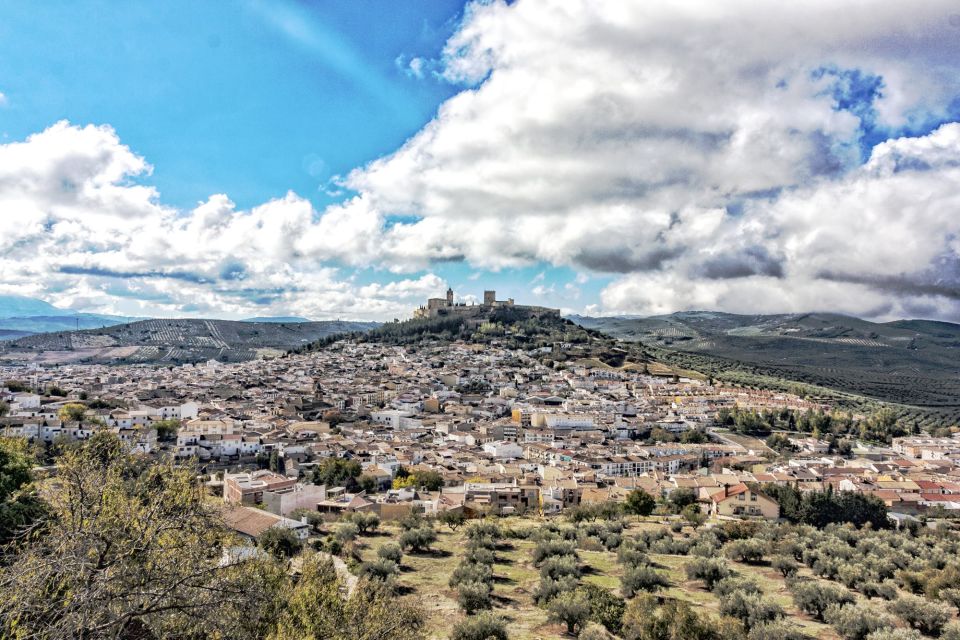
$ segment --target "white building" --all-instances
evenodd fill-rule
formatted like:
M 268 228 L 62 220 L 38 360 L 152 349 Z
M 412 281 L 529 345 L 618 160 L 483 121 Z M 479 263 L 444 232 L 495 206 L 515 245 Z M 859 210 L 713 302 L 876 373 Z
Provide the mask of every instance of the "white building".
M 489 442 L 483 445 L 483 450 L 498 459 L 515 459 L 523 457 L 523 452 L 520 446 L 516 442 L 502 441 Z

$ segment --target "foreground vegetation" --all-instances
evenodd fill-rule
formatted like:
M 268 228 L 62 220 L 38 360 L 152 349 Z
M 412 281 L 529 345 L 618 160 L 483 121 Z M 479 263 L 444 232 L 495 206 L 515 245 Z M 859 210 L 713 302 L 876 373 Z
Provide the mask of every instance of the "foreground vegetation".
M 0 638 L 265 638 L 457 639 L 578 637 L 636 640 L 841 638 L 845 640 L 932 638 L 960 639 L 955 607 L 960 606 L 960 535 L 919 525 L 892 531 L 881 505 L 866 498 L 831 494 L 796 494 L 790 487 L 766 488 L 783 502 L 789 523 L 775 524 L 747 521 L 707 522 L 690 493 L 679 490 L 659 501 L 637 489 L 624 504 L 583 505 L 561 518 L 514 517 L 468 521 L 455 512 L 434 519 L 415 514 L 387 524 L 371 513 L 356 513 L 334 523 L 305 512 L 314 529 L 306 545 L 286 529 L 271 529 L 251 548 L 223 526 L 216 501 L 205 498 L 192 470 L 129 455 L 114 436 L 99 435 L 58 457 L 58 476 L 38 484 L 30 479 L 30 455 L 21 442 L 0 440 L 0 506 L 6 538 L 0 570 Z

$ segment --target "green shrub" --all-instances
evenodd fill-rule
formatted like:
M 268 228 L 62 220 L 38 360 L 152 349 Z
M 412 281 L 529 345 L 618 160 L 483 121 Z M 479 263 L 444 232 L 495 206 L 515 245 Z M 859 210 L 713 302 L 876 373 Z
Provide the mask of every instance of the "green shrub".
M 854 603 L 832 604 L 825 610 L 823 618 L 827 623 L 831 624 L 843 640 L 865 640 L 869 634 L 882 629 L 889 629 L 894 627 L 893 621 L 886 615 L 870 606 Z
M 836 585 L 826 584 L 813 580 L 794 580 L 788 583 L 795 604 L 800 610 L 823 621 L 826 610 L 831 606 L 856 602 L 854 596 L 848 591 Z
M 468 615 L 483 609 L 488 609 L 492 606 L 491 597 L 491 589 L 490 585 L 484 582 L 462 582 L 457 587 L 457 602 Z
M 730 571 L 725 562 L 719 558 L 695 558 L 686 564 L 684 568 L 688 579 L 693 580 L 700 580 L 708 590 L 712 590 L 715 584 L 730 575 Z
M 732 541 L 725 546 L 725 554 L 730 558 L 736 561 L 754 564 L 758 564 L 762 562 L 766 551 L 766 544 L 759 540 L 751 538 Z
M 473 616 L 468 617 L 456 623 L 451 633 L 450 640 L 508 640 L 507 626 L 505 620 L 498 615 L 487 612 L 481 612 Z
M 669 581 L 660 573 L 656 571 L 650 566 L 636 566 L 625 568 L 621 581 L 621 592 L 625 598 L 631 598 L 637 593 L 643 591 L 655 591 L 660 589 L 669 585 Z
M 756 626 L 772 622 L 783 617 L 783 609 L 775 603 L 763 599 L 761 595 L 756 593 L 747 593 L 740 591 L 733 591 L 720 598 L 720 614 L 732 617 L 740 621 L 748 630 Z
M 772 558 L 771 562 L 771 566 L 782 574 L 785 579 L 796 575 L 799 569 L 799 565 L 793 557 L 786 555 L 777 555 Z
M 560 593 L 550 601 L 547 608 L 548 612 L 548 620 L 564 624 L 568 634 L 576 634 L 585 624 L 589 620 L 590 612 L 590 603 L 586 595 L 578 591 Z
M 951 607 L 947 604 L 933 601 L 911 595 L 905 595 L 889 604 L 890 611 L 912 627 L 927 635 L 937 636 L 952 617 Z
M 380 547 L 377 551 L 377 556 L 382 559 L 391 561 L 399 565 L 402 559 L 402 551 L 399 545 L 394 543 L 388 543 Z

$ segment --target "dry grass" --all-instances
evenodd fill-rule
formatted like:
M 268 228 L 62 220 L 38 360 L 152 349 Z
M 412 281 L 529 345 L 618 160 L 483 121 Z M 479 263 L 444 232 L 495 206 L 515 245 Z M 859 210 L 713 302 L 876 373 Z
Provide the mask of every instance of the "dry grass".
M 405 598 L 417 598 L 427 612 L 427 627 L 430 638 L 447 638 L 453 625 L 464 617 L 457 604 L 455 590 L 448 586 L 450 575 L 459 562 L 465 546 L 464 527 L 453 533 L 445 527 L 438 526 L 438 540 L 431 554 L 404 554 L 399 582 Z M 503 540 L 494 567 L 494 609 L 508 620 L 511 639 L 532 640 L 565 637 L 560 627 L 547 623 L 546 612 L 535 605 L 532 595 L 541 578 L 531 559 L 534 543 L 524 540 Z M 767 597 L 784 608 L 790 621 L 801 627 L 805 633 L 823 640 L 835 640 L 837 636 L 830 627 L 814 620 L 797 610 L 781 575 L 766 565 L 750 565 L 731 561 L 730 565 L 737 573 L 755 580 Z M 650 558 L 669 579 L 671 585 L 661 593 L 665 596 L 689 602 L 697 611 L 718 617 L 718 599 L 698 582 L 687 580 L 684 570 L 688 557 L 675 555 L 651 554 Z M 618 593 L 622 569 L 614 552 L 582 550 L 577 551 L 584 567 L 583 582 L 599 585 Z M 362 537 L 361 555 L 364 560 L 374 559 L 380 545 L 395 541 L 400 531 L 398 526 L 385 524 L 377 535 Z M 656 520 L 637 521 L 633 519 L 626 524 L 625 536 L 635 536 L 641 531 L 666 527 Z M 511 518 L 508 525 L 518 527 L 539 525 L 543 521 L 532 518 Z M 808 575 L 810 571 L 803 569 L 801 574 Z

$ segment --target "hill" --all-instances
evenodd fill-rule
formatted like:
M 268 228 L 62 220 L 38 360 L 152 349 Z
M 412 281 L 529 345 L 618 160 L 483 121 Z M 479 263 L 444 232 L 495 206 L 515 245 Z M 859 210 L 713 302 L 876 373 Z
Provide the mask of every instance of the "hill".
M 0 319 L 20 317 L 42 316 L 73 315 L 74 311 L 58 308 L 42 300 L 28 297 L 11 295 L 0 295 Z
M 98 328 L 135 321 L 141 319 L 128 317 L 99 314 L 83 313 L 56 307 L 42 300 L 20 296 L 0 295 L 0 340 L 13 339 L 38 333 Z
M 264 323 L 302 323 L 311 322 L 311 320 L 307 318 L 296 316 L 269 316 L 267 317 L 258 317 L 246 318 L 242 320 L 243 322 Z
M 43 364 L 68 363 L 178 363 L 203 361 L 211 359 L 234 362 L 254 359 L 258 357 L 279 354 L 327 336 L 350 332 L 363 332 L 375 327 L 376 323 L 335 321 L 296 323 L 261 323 L 192 319 L 172 319 L 168 320 L 147 320 L 97 329 L 37 334 L 0 344 L 0 360 L 11 362 L 35 362 Z
M 300 353 L 322 349 L 336 341 L 345 338 L 359 341 L 411 346 L 459 341 L 475 344 L 489 344 L 511 349 L 522 349 L 534 354 L 544 364 L 562 366 L 581 364 L 627 369 L 631 368 L 646 369 L 655 375 L 698 375 L 692 372 L 654 362 L 642 345 L 626 345 L 593 329 L 584 328 L 569 320 L 561 317 L 557 311 L 541 307 L 523 306 L 489 308 L 478 305 L 457 312 L 428 318 L 417 318 L 383 324 L 376 328 L 362 333 L 329 336 L 295 350 Z
M 878 323 L 836 314 L 740 315 L 697 311 L 645 318 L 616 317 L 606 318 L 572 317 L 578 324 L 624 340 L 641 342 L 659 358 L 724 379 L 755 382 L 765 378 L 780 378 L 883 401 L 934 410 L 955 421 L 960 420 L 960 324 L 914 320 Z

